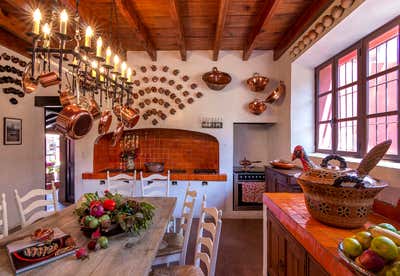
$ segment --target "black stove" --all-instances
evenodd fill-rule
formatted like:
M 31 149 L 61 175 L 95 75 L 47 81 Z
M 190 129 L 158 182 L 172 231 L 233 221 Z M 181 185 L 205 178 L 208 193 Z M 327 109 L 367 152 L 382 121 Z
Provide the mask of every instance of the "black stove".
M 265 191 L 265 167 L 254 167 L 248 168 L 238 167 L 234 167 L 234 179 L 233 183 L 234 187 L 234 192 L 233 205 L 235 211 L 258 210 L 262 210 L 262 203 L 258 201 L 248 201 L 244 196 L 244 186 L 247 185 L 254 187 L 257 187 L 257 193 L 259 199 L 261 193 Z

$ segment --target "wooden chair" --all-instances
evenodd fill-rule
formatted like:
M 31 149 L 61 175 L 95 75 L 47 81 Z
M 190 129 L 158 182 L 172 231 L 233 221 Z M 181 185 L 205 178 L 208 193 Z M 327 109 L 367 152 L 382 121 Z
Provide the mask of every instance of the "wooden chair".
M 17 190 L 14 190 L 16 201 L 21 221 L 21 226 L 22 228 L 36 221 L 41 218 L 51 215 L 58 211 L 57 202 L 57 192 L 53 181 L 51 190 L 40 189 L 36 189 L 32 190 L 22 197 L 20 197 Z M 31 202 L 24 210 L 23 206 L 23 202 L 24 203 L 36 197 L 40 197 L 42 198 Z M 54 211 L 49 212 L 43 209 L 48 205 L 54 205 Z M 52 195 L 52 200 L 47 200 L 45 195 Z M 31 212 L 33 214 L 28 218 L 25 217 Z M 36 210 L 36 212 L 33 212 L 36 208 L 41 208 L 41 210 Z
M 107 190 L 113 193 L 118 193 L 124 196 L 131 197 L 138 195 L 136 189 L 136 169 L 132 177 L 126 174 L 119 174 L 111 177 L 109 171 L 107 171 L 107 177 L 106 190 Z
M 0 239 L 1 239 L 8 236 L 8 225 L 7 208 L 6 197 L 4 193 L 2 193 L 1 198 L 2 196 L 2 201 L 0 206 L 1 216 L 0 222 L 0 226 L 2 226 L 2 231 L 0 234 Z
M 157 268 L 152 271 L 151 275 L 156 276 L 164 276 L 168 275 L 181 276 L 199 276 L 201 275 L 214 276 L 215 274 L 219 242 L 222 224 L 222 211 L 212 207 L 206 207 L 206 198 L 204 194 L 201 210 L 201 214 L 199 220 L 198 232 L 197 236 L 195 252 L 195 261 L 193 266 L 188 265 L 184 265 L 165 267 Z M 200 267 L 200 263 L 203 263 L 207 270 L 207 273 L 203 273 Z M 202 247 L 207 249 L 206 251 L 202 251 Z M 211 218 L 211 222 L 208 217 L 206 221 L 206 216 Z M 205 236 L 205 231 L 209 233 Z
M 195 204 L 197 193 L 195 190 L 190 190 L 190 182 L 187 187 L 183 205 L 182 210 L 182 215 L 178 227 L 179 231 L 177 232 L 166 233 L 163 239 L 163 243 L 165 247 L 159 249 L 155 260 L 152 265 L 157 265 L 166 263 L 167 264 L 174 262 L 179 262 L 180 265 L 184 265 L 186 260 L 186 256 L 190 233 L 193 217 Z
M 143 177 L 142 171 L 141 173 L 140 171 L 141 189 L 141 196 L 144 197 L 158 197 L 163 196 L 168 197 L 169 195 L 170 179 L 170 172 L 168 169 L 167 176 L 165 176 L 158 174 L 154 174 L 150 175 L 147 177 Z

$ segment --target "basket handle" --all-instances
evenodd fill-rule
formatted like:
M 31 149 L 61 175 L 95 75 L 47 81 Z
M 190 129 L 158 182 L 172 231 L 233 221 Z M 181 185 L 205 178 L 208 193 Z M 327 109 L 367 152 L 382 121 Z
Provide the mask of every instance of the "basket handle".
M 343 187 L 342 184 L 344 182 L 350 182 L 356 184 L 352 187 L 357 188 L 365 188 L 364 182 L 362 178 L 358 177 L 358 176 L 347 175 L 345 176 L 341 176 L 335 179 L 335 180 L 332 186 L 337 187 Z
M 345 169 L 347 168 L 347 164 L 344 158 L 338 155 L 334 154 L 330 155 L 329 155 L 323 159 L 320 165 L 321 167 L 326 168 L 327 168 L 328 164 L 330 160 L 336 160 L 340 162 L 340 169 Z

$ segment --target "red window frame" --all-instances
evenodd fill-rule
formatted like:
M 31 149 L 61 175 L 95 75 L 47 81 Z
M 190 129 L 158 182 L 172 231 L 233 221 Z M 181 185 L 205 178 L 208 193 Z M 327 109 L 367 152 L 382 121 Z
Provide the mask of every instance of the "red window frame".
M 385 158 L 394 161 L 400 161 L 400 70 L 400 36 L 397 45 L 398 63 L 396 66 L 368 76 L 368 46 L 371 41 L 393 28 L 400 25 L 400 15 L 388 23 L 368 35 L 350 47 L 339 53 L 315 68 L 315 151 L 322 153 L 333 153 L 347 156 L 362 157 L 367 152 L 368 142 L 368 118 L 390 115 L 397 115 L 397 155 L 386 154 Z M 397 98 L 398 102 L 396 111 L 392 111 L 381 113 L 368 115 L 368 100 L 367 96 L 368 82 L 369 80 L 397 71 Z M 332 118 L 330 122 L 332 129 L 332 148 L 329 150 L 319 148 L 319 128 L 320 124 L 329 122 L 319 121 L 319 98 L 332 92 Z M 342 121 L 356 120 L 357 126 L 357 142 L 355 151 L 342 151 L 338 150 L 338 124 Z M 340 89 L 346 88 L 356 86 L 357 92 L 357 112 L 356 116 L 343 118 L 339 118 L 339 101 L 338 94 Z M 355 50 L 357 50 L 357 81 L 339 86 L 339 71 L 338 64 L 339 60 Z M 319 72 L 331 63 L 332 66 L 332 90 L 319 94 Z

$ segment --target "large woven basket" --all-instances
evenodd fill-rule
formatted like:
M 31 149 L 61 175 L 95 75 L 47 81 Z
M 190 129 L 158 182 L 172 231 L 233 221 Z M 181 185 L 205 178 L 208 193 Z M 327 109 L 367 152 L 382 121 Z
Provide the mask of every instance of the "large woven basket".
M 302 188 L 304 193 L 306 206 L 312 217 L 323 223 L 333 226 L 343 228 L 357 228 L 363 226 L 372 209 L 374 199 L 379 192 L 387 186 L 386 182 L 378 181 L 374 184 L 376 185 L 358 188 L 350 187 L 339 187 L 328 184 L 317 183 L 308 181 L 297 177 L 297 182 Z

